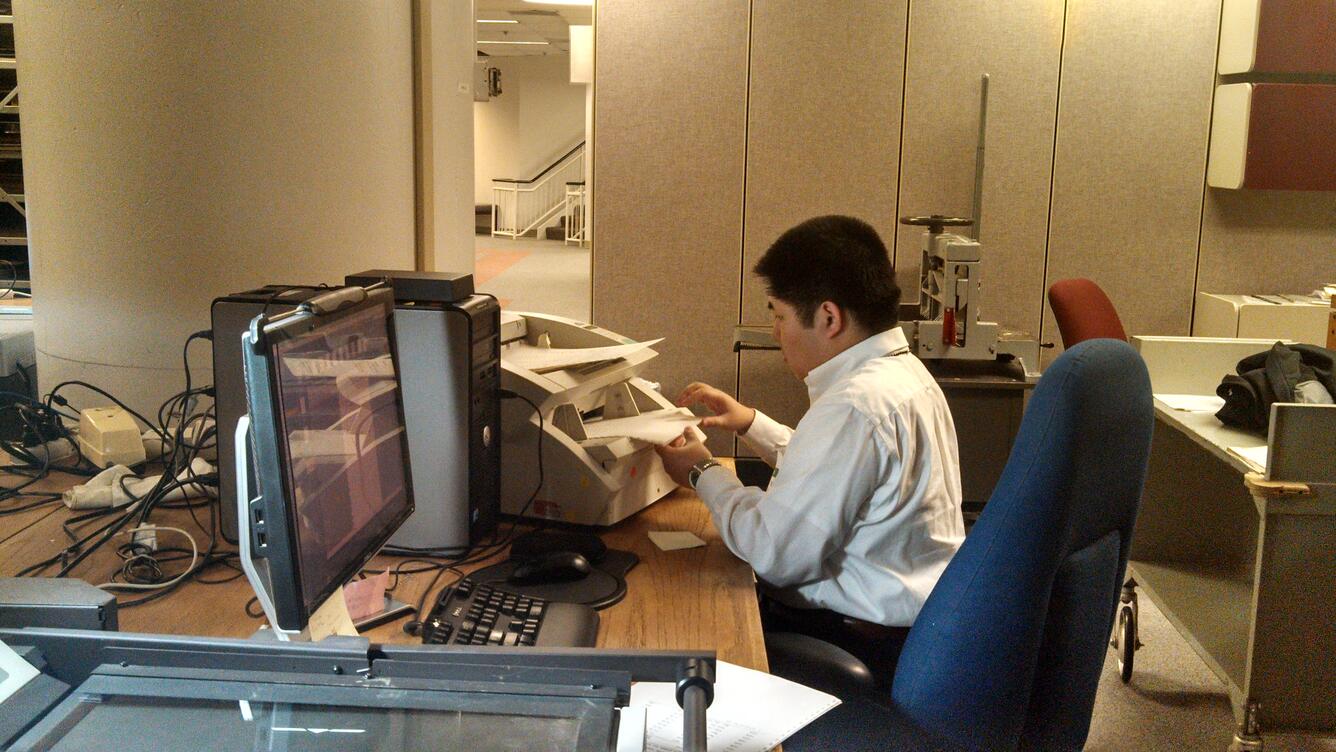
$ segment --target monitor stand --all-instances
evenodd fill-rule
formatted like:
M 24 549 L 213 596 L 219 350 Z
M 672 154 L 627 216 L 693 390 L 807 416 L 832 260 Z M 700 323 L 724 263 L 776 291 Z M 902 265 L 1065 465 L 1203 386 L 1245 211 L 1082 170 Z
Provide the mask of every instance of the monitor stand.
M 248 414 L 238 418 L 234 439 L 235 457 L 237 518 L 238 522 L 237 535 L 241 564 L 269 624 L 269 630 L 279 641 L 311 641 L 309 626 L 299 631 L 281 629 L 278 625 L 271 590 L 267 560 L 254 558 L 251 551 L 250 498 L 249 489 L 250 455 L 247 445 L 250 419 Z M 414 607 L 385 595 L 383 609 L 352 623 L 359 633 L 411 612 Z M 340 589 L 331 598 L 344 598 Z M 323 604 L 316 611 L 325 609 Z

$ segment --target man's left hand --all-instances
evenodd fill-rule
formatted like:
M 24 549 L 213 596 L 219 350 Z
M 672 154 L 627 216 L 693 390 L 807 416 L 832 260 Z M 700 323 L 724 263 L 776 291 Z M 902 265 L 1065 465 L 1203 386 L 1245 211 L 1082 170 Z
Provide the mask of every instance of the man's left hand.
M 689 428 L 669 445 L 654 447 L 662 460 L 663 466 L 673 480 L 679 485 L 689 487 L 688 474 L 693 465 L 713 456 L 698 437 L 693 428 Z

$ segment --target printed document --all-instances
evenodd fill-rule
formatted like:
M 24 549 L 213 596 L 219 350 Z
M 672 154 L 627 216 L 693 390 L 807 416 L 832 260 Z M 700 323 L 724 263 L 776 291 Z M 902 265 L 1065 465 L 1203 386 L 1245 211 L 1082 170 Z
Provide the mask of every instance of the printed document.
M 840 703 L 836 697 L 784 679 L 718 660 L 714 700 L 707 711 L 708 748 L 712 752 L 763 752 L 774 748 L 795 732 Z M 665 682 L 639 682 L 632 686 L 631 706 L 646 706 L 645 749 L 649 752 L 675 752 L 681 749 L 683 717 L 675 698 L 675 684 Z

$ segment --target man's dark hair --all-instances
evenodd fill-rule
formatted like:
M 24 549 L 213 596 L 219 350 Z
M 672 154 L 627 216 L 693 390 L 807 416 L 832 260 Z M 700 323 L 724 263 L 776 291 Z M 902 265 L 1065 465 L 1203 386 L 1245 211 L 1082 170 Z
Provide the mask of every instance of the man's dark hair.
M 896 326 L 900 295 L 887 250 L 874 228 L 859 219 L 838 215 L 828 215 L 807 220 L 782 234 L 770 247 L 753 269 L 766 283 L 770 295 L 794 307 L 800 315 L 803 326 L 811 327 L 817 307 L 824 301 L 832 301 L 851 314 L 858 324 L 874 333 Z

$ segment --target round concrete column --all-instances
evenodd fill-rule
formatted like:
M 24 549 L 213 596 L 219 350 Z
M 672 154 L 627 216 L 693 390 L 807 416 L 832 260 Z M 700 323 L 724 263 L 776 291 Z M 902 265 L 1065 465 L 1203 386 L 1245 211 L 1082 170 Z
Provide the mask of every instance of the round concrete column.
M 340 283 L 345 274 L 367 268 L 414 268 L 414 182 L 411 21 L 409 3 L 164 0 L 145 2 L 15 0 L 14 7 L 39 380 L 43 393 L 62 380 L 80 378 L 104 388 L 146 414 L 184 386 L 180 352 L 189 333 L 209 327 L 211 299 L 269 283 L 295 284 Z M 209 380 L 207 346 L 195 346 L 196 384 Z M 86 392 L 70 392 L 80 406 L 106 402 Z

